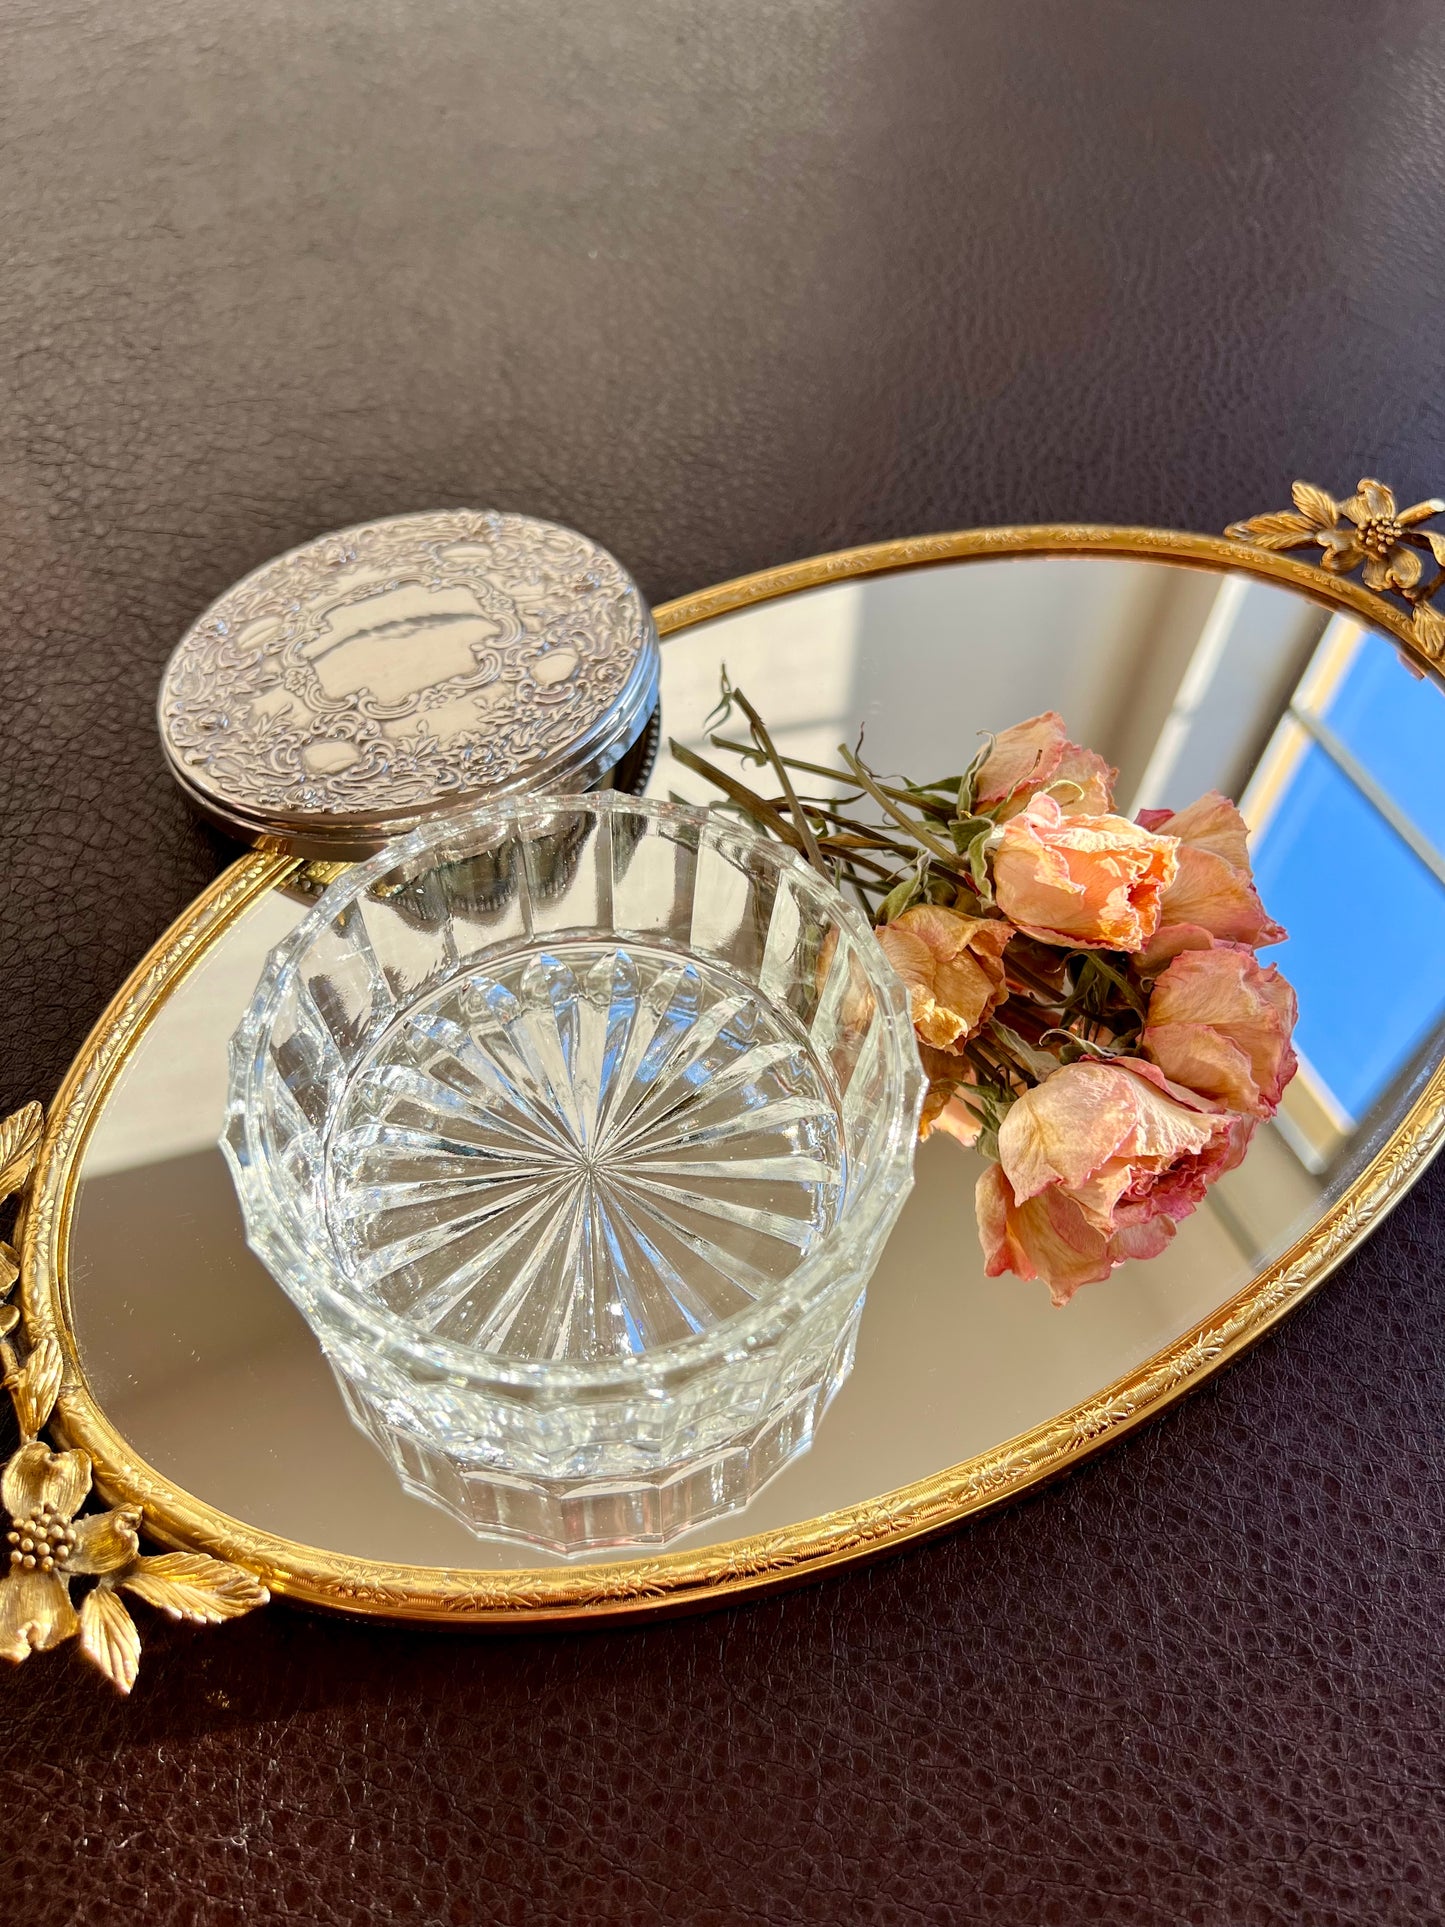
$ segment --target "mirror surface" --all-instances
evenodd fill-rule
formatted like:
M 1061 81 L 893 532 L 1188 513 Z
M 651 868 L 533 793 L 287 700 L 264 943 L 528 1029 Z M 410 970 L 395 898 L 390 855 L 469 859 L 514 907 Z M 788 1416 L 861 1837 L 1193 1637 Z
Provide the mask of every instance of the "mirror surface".
M 1054 707 L 1073 736 L 1119 766 L 1118 809 L 1184 805 L 1211 787 L 1242 800 L 1263 899 L 1291 936 L 1270 953 L 1299 991 L 1301 1070 L 1279 1115 L 1155 1261 L 1127 1266 L 1056 1311 L 1043 1284 L 984 1277 L 972 1212 L 976 1156 L 937 1136 L 919 1154 L 916 1186 L 868 1293 L 855 1367 L 809 1451 L 746 1508 L 676 1544 L 703 1546 L 847 1507 L 970 1458 L 1108 1388 L 1229 1299 L 1316 1222 L 1389 1135 L 1440 1054 L 1445 979 L 1403 961 L 1386 997 L 1361 995 L 1360 925 L 1380 956 L 1430 959 L 1445 950 L 1445 697 L 1402 664 L 1394 643 L 1274 582 L 1140 558 L 1068 555 L 961 562 L 848 580 L 767 601 L 679 632 L 663 642 L 663 730 L 701 747 L 723 664 L 761 710 L 784 752 L 826 761 L 864 725 L 869 763 L 927 778 L 968 762 L 979 735 Z M 76 1342 L 93 1395 L 139 1456 L 181 1489 L 256 1528 L 334 1552 L 404 1564 L 481 1568 L 555 1563 L 482 1538 L 401 1488 L 377 1450 L 349 1422 L 330 1371 L 296 1310 L 245 1246 L 232 1187 L 217 1147 L 227 1086 L 226 1046 L 271 948 L 305 912 L 302 903 L 273 891 L 234 922 L 158 1012 L 110 1094 L 83 1155 L 67 1264 Z M 712 801 L 704 784 L 663 755 L 649 793 Z

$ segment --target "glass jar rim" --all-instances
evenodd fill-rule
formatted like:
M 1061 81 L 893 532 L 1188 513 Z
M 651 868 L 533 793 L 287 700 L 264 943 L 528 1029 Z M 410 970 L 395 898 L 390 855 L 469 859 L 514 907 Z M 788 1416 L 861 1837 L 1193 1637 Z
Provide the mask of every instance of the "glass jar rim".
M 480 1390 L 501 1389 L 517 1397 L 633 1391 L 662 1395 L 673 1377 L 684 1379 L 732 1351 L 751 1352 L 781 1336 L 825 1293 L 836 1266 L 839 1234 L 865 1241 L 880 1229 L 911 1171 L 925 1086 L 906 991 L 862 912 L 794 851 L 708 809 L 610 791 L 505 797 L 427 824 L 342 873 L 270 956 L 233 1041 L 227 1125 L 221 1144 L 247 1218 L 263 1200 L 272 1227 L 280 1226 L 284 1277 L 269 1256 L 263 1260 L 289 1295 L 304 1307 L 315 1303 L 349 1341 L 419 1376 Z M 343 912 L 401 868 L 492 828 L 544 827 L 550 818 L 580 814 L 637 816 L 726 836 L 759 861 L 798 878 L 853 940 L 885 1028 L 885 1091 L 874 1121 L 882 1141 L 872 1147 L 857 1192 L 833 1226 L 773 1291 L 717 1324 L 629 1359 L 529 1360 L 483 1352 L 454 1340 L 421 1335 L 407 1318 L 336 1284 L 336 1266 L 320 1277 L 275 1181 L 269 1154 L 256 1140 L 269 1057 L 269 1028 L 315 939 Z

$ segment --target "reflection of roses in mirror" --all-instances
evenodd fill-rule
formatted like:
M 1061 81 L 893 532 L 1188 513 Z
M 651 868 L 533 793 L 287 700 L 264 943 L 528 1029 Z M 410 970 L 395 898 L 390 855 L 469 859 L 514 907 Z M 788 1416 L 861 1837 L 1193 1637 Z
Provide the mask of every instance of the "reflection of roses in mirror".
M 1095 752 L 1069 740 L 1062 717 L 1048 711 L 991 737 L 962 773 L 924 784 L 880 776 L 844 747 L 837 770 L 780 756 L 756 710 L 725 682 L 720 717 L 742 710 L 747 738 L 713 734 L 711 743 L 775 772 L 777 794 L 761 795 L 676 743 L 677 759 L 717 783 L 737 807 L 865 902 L 885 951 L 905 984 L 928 1086 L 920 1132 L 949 1134 L 990 1160 L 976 1187 L 976 1217 L 988 1272 L 1044 1281 L 1057 1305 L 1128 1260 L 1158 1256 L 1217 1179 L 1242 1159 L 1259 1120 L 1273 1116 L 1297 1064 L 1290 1040 L 1298 1012 L 1292 987 L 1254 952 L 1284 939 L 1253 884 L 1245 823 L 1234 803 L 1212 791 L 1181 810 L 1145 810 L 1132 822 L 1114 813 L 1113 770 Z M 834 779 L 828 795 L 798 793 L 794 772 Z

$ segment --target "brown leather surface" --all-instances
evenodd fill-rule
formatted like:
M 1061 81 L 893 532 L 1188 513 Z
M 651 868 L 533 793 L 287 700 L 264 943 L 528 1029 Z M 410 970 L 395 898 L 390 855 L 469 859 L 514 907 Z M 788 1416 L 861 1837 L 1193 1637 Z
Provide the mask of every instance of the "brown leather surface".
M 1379 472 L 1414 499 L 1445 484 L 1440 428 L 1445 17 L 1433 3 L 909 0 L 613 0 L 595 7 L 325 0 L 14 0 L 0 15 L 0 623 L 5 662 L 0 1102 L 46 1094 L 119 977 L 222 860 L 166 782 L 150 723 L 158 669 L 187 619 L 247 567 L 317 530 L 386 513 L 470 501 L 561 517 L 605 540 L 658 596 L 839 544 L 984 521 L 1087 518 L 1205 527 L 1279 503 L 1296 473 L 1338 488 Z M 151 1623 L 139 1686 L 124 1704 L 64 1652 L 0 1675 L 0 1864 L 10 1916 L 33 1927 L 76 1922 L 795 1922 L 1387 1926 L 1445 1916 L 1441 1756 L 1445 1179 L 1433 1179 L 1285 1330 L 1166 1421 L 1054 1489 L 943 1544 L 787 1598 L 643 1631 L 502 1641 L 331 1622 L 280 1607 L 213 1633 Z

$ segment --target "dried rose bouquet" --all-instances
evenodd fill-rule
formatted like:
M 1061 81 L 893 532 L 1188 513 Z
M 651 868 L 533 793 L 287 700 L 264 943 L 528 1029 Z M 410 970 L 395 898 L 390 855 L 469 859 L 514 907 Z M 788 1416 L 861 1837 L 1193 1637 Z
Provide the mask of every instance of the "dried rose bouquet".
M 1097 754 L 1068 740 L 1062 718 L 1048 711 L 988 739 L 962 775 L 921 784 L 884 780 L 844 747 L 838 770 L 780 755 L 756 709 L 724 679 L 723 699 L 710 723 L 726 723 L 736 708 L 748 724 L 744 740 L 713 732 L 711 744 L 771 771 L 777 792 L 765 795 L 676 742 L 674 756 L 723 791 L 729 803 L 860 898 L 910 995 L 913 1022 L 929 1083 L 921 1132 L 947 1131 L 991 1160 L 976 1184 L 976 1215 L 988 1273 L 1043 1279 L 1057 1305 L 1128 1259 L 1157 1256 L 1218 1176 L 1241 1162 L 1258 1120 L 1273 1115 L 1297 1064 L 1290 1040 L 1298 1009 L 1289 982 L 1254 954 L 1286 933 L 1268 917 L 1252 879 L 1243 819 L 1228 798 L 1211 792 L 1181 811 L 1146 810 L 1133 822 L 1113 813 L 1113 771 Z M 827 778 L 830 794 L 800 794 L 793 775 Z M 870 821 L 846 813 L 869 799 Z

